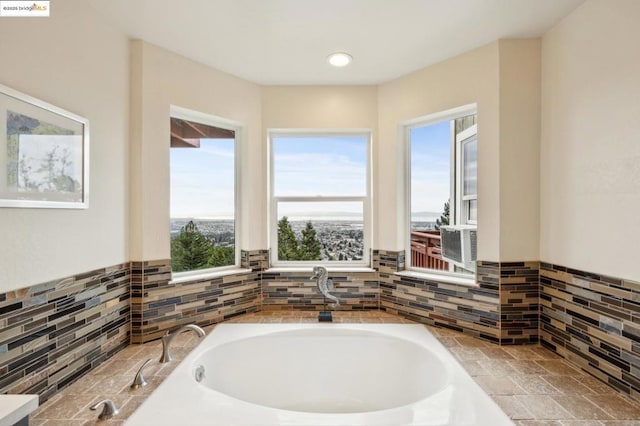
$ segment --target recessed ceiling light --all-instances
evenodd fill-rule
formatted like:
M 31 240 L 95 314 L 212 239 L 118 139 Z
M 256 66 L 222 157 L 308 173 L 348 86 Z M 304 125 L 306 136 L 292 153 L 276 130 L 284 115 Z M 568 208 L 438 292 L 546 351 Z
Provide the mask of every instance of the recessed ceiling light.
M 346 66 L 352 62 L 353 57 L 346 53 L 341 52 L 337 52 L 328 56 L 327 61 L 333 66 L 338 67 L 342 67 Z

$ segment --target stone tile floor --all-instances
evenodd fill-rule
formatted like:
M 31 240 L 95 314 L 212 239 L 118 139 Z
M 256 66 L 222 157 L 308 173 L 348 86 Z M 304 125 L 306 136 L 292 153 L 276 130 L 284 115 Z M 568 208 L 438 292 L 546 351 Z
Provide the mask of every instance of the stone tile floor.
M 640 425 L 640 404 L 631 400 L 577 369 L 550 351 L 540 346 L 497 346 L 450 330 L 427 327 L 450 351 L 476 381 L 519 426 L 621 426 Z M 173 362 L 160 365 L 157 361 L 161 353 L 161 341 L 156 341 L 141 345 L 130 345 L 102 365 L 44 403 L 31 417 L 31 426 L 122 425 L 127 418 L 163 380 L 199 341 L 193 332 L 177 336 L 172 345 Z M 285 311 L 268 311 L 236 317 L 228 322 L 258 323 L 303 322 L 317 322 L 317 312 Z M 399 323 L 413 323 L 403 318 L 378 311 L 361 312 L 334 312 L 334 322 Z M 104 398 L 112 399 L 120 409 L 120 414 L 110 421 L 97 421 L 98 411 L 89 410 L 90 406 Z M 150 385 L 134 391 L 129 388 L 137 370 L 150 357 L 152 361 L 143 372 Z M 208 334 L 214 326 L 205 327 Z

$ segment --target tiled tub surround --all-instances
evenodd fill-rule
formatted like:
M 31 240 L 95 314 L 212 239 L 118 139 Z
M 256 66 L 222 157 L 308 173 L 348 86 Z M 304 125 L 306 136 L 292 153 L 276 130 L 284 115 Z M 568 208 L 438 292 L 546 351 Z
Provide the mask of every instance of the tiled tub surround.
M 583 369 L 622 392 L 640 401 L 640 283 L 628 280 L 619 279 L 571 269 L 562 266 L 541 262 L 540 269 L 541 340 L 542 344 L 578 365 Z
M 185 323 L 211 324 L 259 311 L 279 313 L 304 321 L 315 321 L 323 304 L 308 273 L 268 271 L 268 250 L 242 251 L 242 266 L 248 272 L 183 283 L 170 283 L 170 261 L 133 262 L 102 269 L 0 295 L 0 391 L 6 393 L 39 393 L 43 402 L 127 345 L 128 341 L 139 343 L 151 340 Z M 505 344 L 542 342 L 546 346 L 627 395 L 640 400 L 640 283 L 595 275 L 539 262 L 478 263 L 477 286 L 466 287 L 417 278 L 404 273 L 404 252 L 374 250 L 372 256 L 374 272 L 331 273 L 342 302 L 341 315 L 368 310 L 382 314 L 378 309 L 426 324 L 440 326 L 491 342 Z
M 381 263 L 379 276 L 381 292 L 380 297 L 381 310 L 404 316 L 418 322 L 445 327 L 493 342 L 500 342 L 499 324 L 499 287 L 500 275 L 499 263 L 478 262 L 477 286 L 466 286 L 435 281 L 407 275 L 398 275 L 404 268 L 404 252 L 376 251 L 373 256 Z
M 0 393 L 37 393 L 43 402 L 129 344 L 130 297 L 129 286 L 130 280 L 128 263 L 87 272 L 63 279 L 5 293 L 0 295 Z
M 317 284 L 315 280 L 310 279 L 311 272 L 307 271 L 303 272 L 271 272 L 267 269 L 262 275 L 262 310 L 312 310 L 319 311 L 324 309 L 324 300 L 317 288 Z M 341 304 L 334 310 L 362 310 L 379 308 L 379 286 L 376 272 L 330 272 L 329 277 L 333 282 L 336 290 L 331 293 L 339 298 Z
M 519 426 L 628 426 L 640 424 L 640 404 L 628 399 L 597 380 L 578 370 L 552 352 L 536 344 L 499 347 L 452 330 L 429 327 L 430 331 L 448 348 L 469 373 Z M 172 352 L 176 361 L 168 364 L 158 364 L 162 344 L 158 341 L 129 346 L 104 364 L 52 398 L 35 412 L 31 419 L 32 426 L 120 425 L 145 399 L 199 341 L 195 334 L 187 333 L 175 338 Z M 233 317 L 229 322 L 258 323 L 303 322 L 317 322 L 317 313 L 310 311 L 267 311 Z M 334 313 L 334 322 L 390 322 L 411 323 L 408 319 L 378 311 L 342 311 Z M 112 398 L 121 410 L 121 414 L 108 422 L 96 422 L 97 413 L 87 407 L 104 398 Z M 154 361 L 144 370 L 150 386 L 133 391 L 128 388 L 137 369 L 149 357 Z M 213 326 L 204 329 L 209 332 Z
M 245 273 L 219 276 L 215 278 L 197 279 L 184 282 L 171 282 L 171 260 L 132 262 L 131 306 L 132 308 L 131 343 L 142 343 L 157 339 L 167 332 L 185 324 L 194 323 L 203 326 L 219 322 L 234 316 L 259 310 L 260 302 L 260 288 L 261 272 L 267 257 L 266 251 L 260 250 L 252 252 L 242 251 L 242 267 L 252 271 Z
M 539 341 L 539 262 L 500 262 L 499 267 L 500 280 L 499 284 L 500 304 L 500 340 L 502 344 L 522 344 L 535 343 Z
M 374 255 L 381 263 L 380 273 L 381 301 L 381 308 L 387 311 L 408 317 L 416 321 L 457 330 L 488 341 L 504 344 L 524 344 L 538 342 L 538 262 L 477 262 L 476 286 L 466 286 L 422 278 L 416 275 L 399 274 L 404 268 L 404 252 L 378 251 Z

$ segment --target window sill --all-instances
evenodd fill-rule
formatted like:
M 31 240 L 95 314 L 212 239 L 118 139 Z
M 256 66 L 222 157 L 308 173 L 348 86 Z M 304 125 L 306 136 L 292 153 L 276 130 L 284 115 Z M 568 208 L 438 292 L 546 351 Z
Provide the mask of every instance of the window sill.
M 419 279 L 463 286 L 470 287 L 478 287 L 476 282 L 475 277 L 471 278 L 465 278 L 457 276 L 452 276 L 444 274 L 439 274 L 423 272 L 414 271 L 408 270 L 410 271 L 404 271 L 396 272 L 394 275 L 411 278 L 415 278 Z
M 213 279 L 226 276 L 234 275 L 247 274 L 251 272 L 251 269 L 241 268 L 236 268 L 232 269 L 228 269 L 219 271 L 211 271 L 205 272 L 198 274 L 192 274 L 179 276 L 171 279 L 169 284 L 179 284 L 183 283 L 201 281 Z
M 339 266 L 334 267 L 327 267 L 327 271 L 330 273 L 340 273 L 344 272 L 351 273 L 373 273 L 377 271 L 373 268 L 365 267 L 357 267 Z M 312 273 L 313 267 L 275 267 L 269 268 L 263 272 L 267 273 L 294 273 L 298 272 L 305 273 Z

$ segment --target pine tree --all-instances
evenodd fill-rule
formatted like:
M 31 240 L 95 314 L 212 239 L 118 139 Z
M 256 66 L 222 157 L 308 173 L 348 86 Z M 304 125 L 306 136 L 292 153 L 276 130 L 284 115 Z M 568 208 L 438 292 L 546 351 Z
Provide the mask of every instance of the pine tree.
M 300 243 L 298 260 L 321 260 L 321 246 L 317 238 L 317 234 L 310 220 L 302 231 L 302 238 Z
M 444 205 L 444 210 L 440 218 L 436 219 L 436 223 L 435 228 L 436 230 L 440 230 L 440 227 L 443 226 L 449 225 L 450 205 L 448 200 Z
M 235 250 L 233 246 L 212 246 L 211 248 L 207 266 L 210 267 L 215 267 L 233 265 L 235 262 Z
M 286 216 L 283 216 L 281 220 L 278 223 L 278 260 L 299 260 L 298 257 L 299 249 L 297 240 L 294 232 Z
M 189 221 L 181 230 L 179 235 L 171 241 L 171 248 L 172 270 L 175 272 L 195 270 L 208 267 L 208 262 L 213 245 L 198 229 L 193 221 Z

